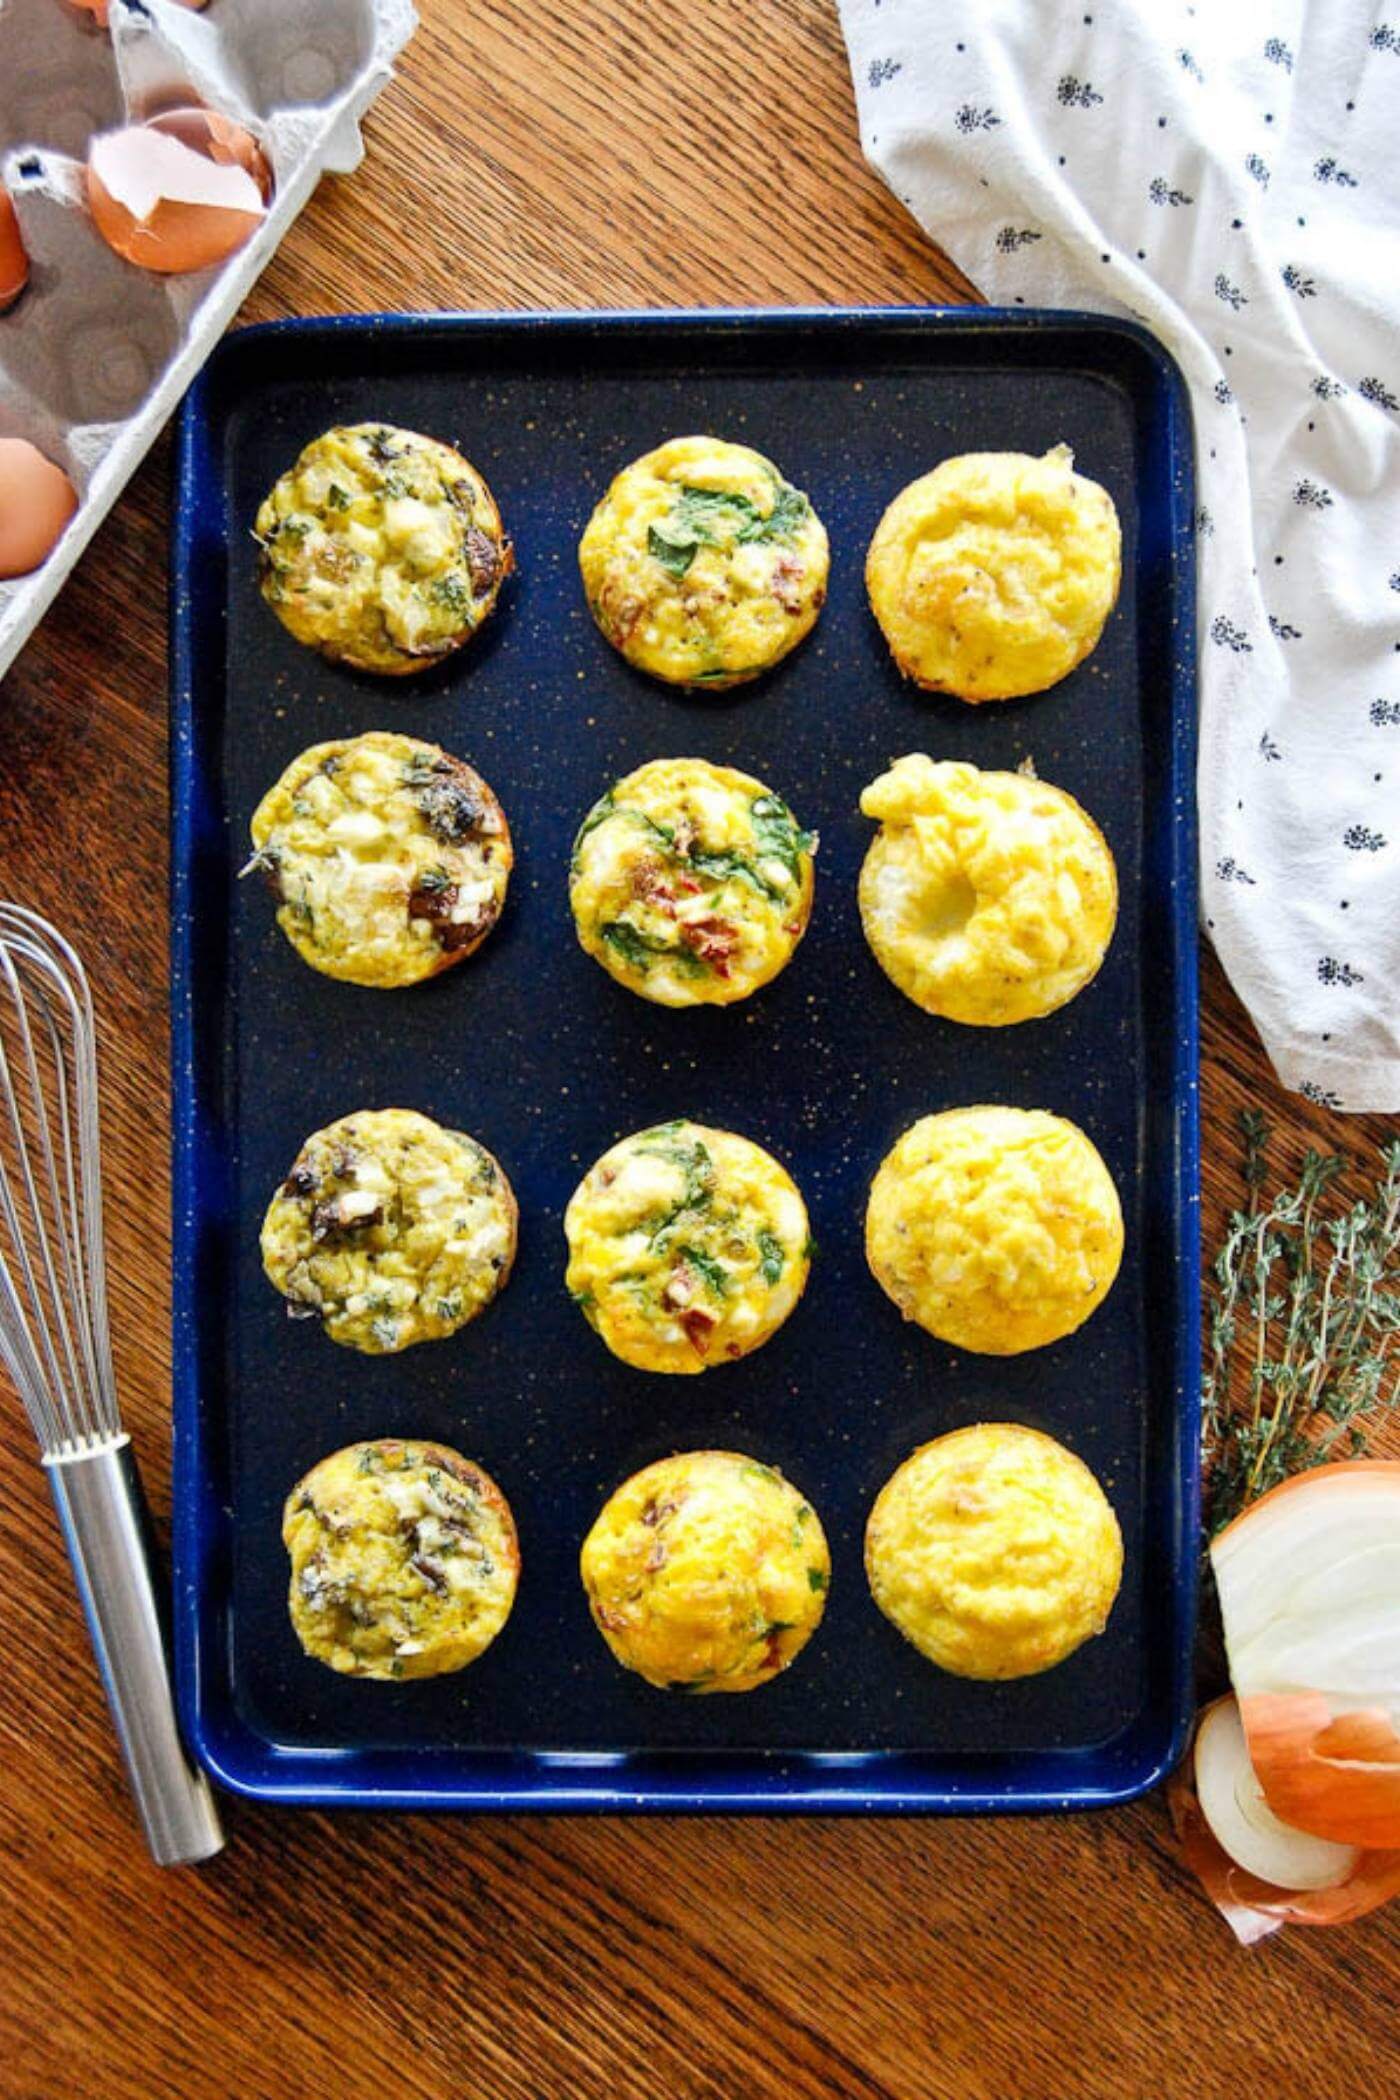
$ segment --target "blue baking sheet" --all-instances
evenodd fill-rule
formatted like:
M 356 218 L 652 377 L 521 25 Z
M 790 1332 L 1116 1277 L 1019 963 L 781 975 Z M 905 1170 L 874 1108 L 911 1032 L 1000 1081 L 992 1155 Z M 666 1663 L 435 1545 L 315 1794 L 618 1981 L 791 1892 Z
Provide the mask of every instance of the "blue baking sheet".
M 1144 1791 L 1178 1755 L 1189 1708 L 1197 1573 L 1198 1269 L 1193 491 L 1188 395 L 1169 354 L 1132 323 L 1056 312 L 924 310 L 343 317 L 249 328 L 224 340 L 186 401 L 180 423 L 172 598 L 175 1566 L 179 1700 L 194 1751 L 232 1789 L 287 1802 L 492 1809 L 984 1811 L 1102 1806 Z M 897 754 L 917 749 L 1005 768 L 1029 759 L 1097 817 L 1119 862 L 1121 922 L 1102 974 L 1060 1014 L 1015 1029 L 969 1030 L 923 1016 L 884 979 L 860 935 L 855 879 L 870 836 L 859 790 Z M 427 986 L 387 995 L 318 977 L 278 933 L 264 887 L 236 881 L 255 802 L 304 745 L 385 726 L 424 735 L 474 763 L 503 799 L 519 854 L 503 922 L 477 957 Z M 1122 596 L 1095 654 L 1048 695 L 975 709 L 902 683 L 864 602 L 864 548 L 893 493 L 948 453 L 1061 443 L 1114 494 L 1126 531 Z M 1106 1633 L 1050 1674 L 1001 1685 L 957 1681 L 924 1662 L 873 1607 L 862 1570 L 863 1523 L 880 1484 L 923 1439 L 982 1418 L 1025 1421 L 1069 1443 L 1103 1479 L 1125 1532 L 1125 1584 Z M 861 1234 L 868 1181 L 892 1140 L 920 1114 L 981 1100 L 1050 1108 L 1086 1127 L 1123 1193 L 1128 1248 L 1116 1288 L 1080 1334 L 1016 1359 L 959 1354 L 903 1322 L 865 1270 Z M 441 668 L 406 683 L 354 674 L 298 647 L 259 599 L 251 524 L 261 496 L 307 441 L 332 424 L 369 418 L 418 428 L 455 442 L 488 477 L 516 542 L 520 569 L 481 636 Z M 767 1347 L 697 1379 L 653 1377 L 612 1360 L 565 1294 L 562 1209 L 586 1166 L 622 1133 L 680 1114 L 740 1129 L 789 1165 L 810 1205 L 819 1254 L 804 1302 Z M 753 443 L 813 498 L 833 540 L 831 596 L 812 639 L 765 680 L 726 696 L 685 696 L 634 674 L 593 629 L 577 576 L 575 544 L 592 506 L 618 467 L 668 436 L 696 429 Z M 577 821 L 613 778 L 652 756 L 694 754 L 757 773 L 821 834 L 814 921 L 790 968 L 760 995 L 729 1010 L 663 1011 L 621 990 L 576 946 L 565 891 Z M 410 1106 L 477 1135 L 504 1163 L 522 1204 L 520 1258 L 499 1302 L 453 1340 L 375 1359 L 333 1346 L 314 1323 L 291 1324 L 260 1270 L 256 1235 L 265 1203 L 308 1133 L 352 1109 Z M 833 1583 L 822 1629 L 786 1675 L 748 1697 L 683 1698 L 621 1671 L 592 1626 L 576 1570 L 579 1543 L 608 1492 L 657 1455 L 698 1446 L 733 1447 L 778 1465 L 817 1506 L 833 1548 Z M 486 1466 L 514 1505 L 524 1552 L 519 1600 L 504 1634 L 466 1673 L 399 1685 L 343 1679 L 302 1655 L 288 1621 L 280 1506 L 297 1477 L 334 1447 L 385 1433 L 442 1439 Z

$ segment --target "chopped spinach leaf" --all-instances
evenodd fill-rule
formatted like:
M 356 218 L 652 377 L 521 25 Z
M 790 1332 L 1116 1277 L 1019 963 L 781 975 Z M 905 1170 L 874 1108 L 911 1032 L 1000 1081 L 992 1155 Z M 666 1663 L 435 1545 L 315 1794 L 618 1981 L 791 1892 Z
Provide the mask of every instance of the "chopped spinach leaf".
M 600 936 L 629 966 L 647 972 L 659 953 L 669 952 L 663 945 L 651 942 L 636 928 L 626 921 L 618 920 L 604 923 L 600 929 Z
M 703 1250 L 685 1243 L 676 1249 L 678 1259 L 684 1260 L 703 1280 L 708 1288 L 717 1298 L 724 1299 L 728 1293 L 729 1278 L 721 1263 Z
M 670 576 L 678 580 L 685 576 L 694 560 L 700 541 L 697 535 L 686 535 L 682 526 L 672 526 L 668 521 L 661 526 L 653 525 L 648 529 L 648 552 Z
M 829 1588 L 829 1574 L 824 1570 L 817 1567 L 809 1566 L 807 1570 L 807 1577 L 810 1590 L 814 1593 L 823 1593 Z

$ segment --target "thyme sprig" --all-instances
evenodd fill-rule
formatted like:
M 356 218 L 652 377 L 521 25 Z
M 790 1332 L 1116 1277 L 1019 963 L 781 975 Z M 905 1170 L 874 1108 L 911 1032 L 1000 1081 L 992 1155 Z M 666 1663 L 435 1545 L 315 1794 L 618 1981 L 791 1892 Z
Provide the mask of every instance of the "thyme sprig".
M 1339 1208 L 1336 1187 L 1348 1162 L 1309 1149 L 1296 1186 L 1267 1197 L 1269 1127 L 1259 1110 L 1241 1113 L 1247 1207 L 1233 1212 L 1208 1278 L 1209 1349 L 1203 1390 L 1209 1529 L 1218 1530 L 1245 1505 L 1292 1473 L 1365 1449 L 1368 1428 L 1400 1400 L 1400 1244 L 1400 1140 L 1380 1149 L 1381 1171 L 1369 1193 Z

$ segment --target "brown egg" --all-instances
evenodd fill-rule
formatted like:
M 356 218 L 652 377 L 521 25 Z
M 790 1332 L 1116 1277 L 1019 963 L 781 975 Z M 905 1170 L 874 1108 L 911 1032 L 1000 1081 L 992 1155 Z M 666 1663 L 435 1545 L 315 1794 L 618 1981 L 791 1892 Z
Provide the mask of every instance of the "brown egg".
M 0 581 L 26 575 L 42 565 L 79 505 L 77 494 L 67 474 L 25 439 L 0 438 Z
M 200 107 L 168 111 L 141 124 L 95 137 L 88 153 L 87 191 L 94 222 L 106 243 L 127 260 L 162 274 L 183 274 L 218 264 L 243 246 L 260 224 L 274 187 L 270 167 L 252 134 L 225 117 Z
M 28 257 L 24 248 L 13 203 L 7 192 L 0 188 L 0 314 L 15 303 L 28 281 L 29 271 Z
M 106 27 L 108 23 L 110 0 L 70 0 L 70 4 L 78 12 L 90 15 L 99 26 Z M 208 0 L 177 0 L 177 4 L 184 6 L 192 11 L 199 11 L 208 5 Z

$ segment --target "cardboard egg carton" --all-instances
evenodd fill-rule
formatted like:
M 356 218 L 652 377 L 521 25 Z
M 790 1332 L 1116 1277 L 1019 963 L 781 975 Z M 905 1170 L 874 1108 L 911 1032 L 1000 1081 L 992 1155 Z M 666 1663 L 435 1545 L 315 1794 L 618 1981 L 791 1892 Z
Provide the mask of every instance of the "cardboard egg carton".
M 411 0 L 214 0 L 199 14 L 168 0 L 111 0 L 108 31 L 60 0 L 0 0 L 0 178 L 11 197 L 30 262 L 30 282 L 15 307 L 0 316 L 0 437 L 25 437 L 66 470 L 80 495 L 79 508 L 45 564 L 31 575 L 0 584 L 1 678 L 324 172 L 350 172 L 364 156 L 358 121 L 384 85 L 417 20 Z M 201 104 L 243 125 L 260 144 L 276 184 L 265 218 L 245 246 L 222 264 L 190 276 L 160 277 L 123 260 L 103 242 L 87 210 L 83 164 L 91 137 L 180 105 Z

